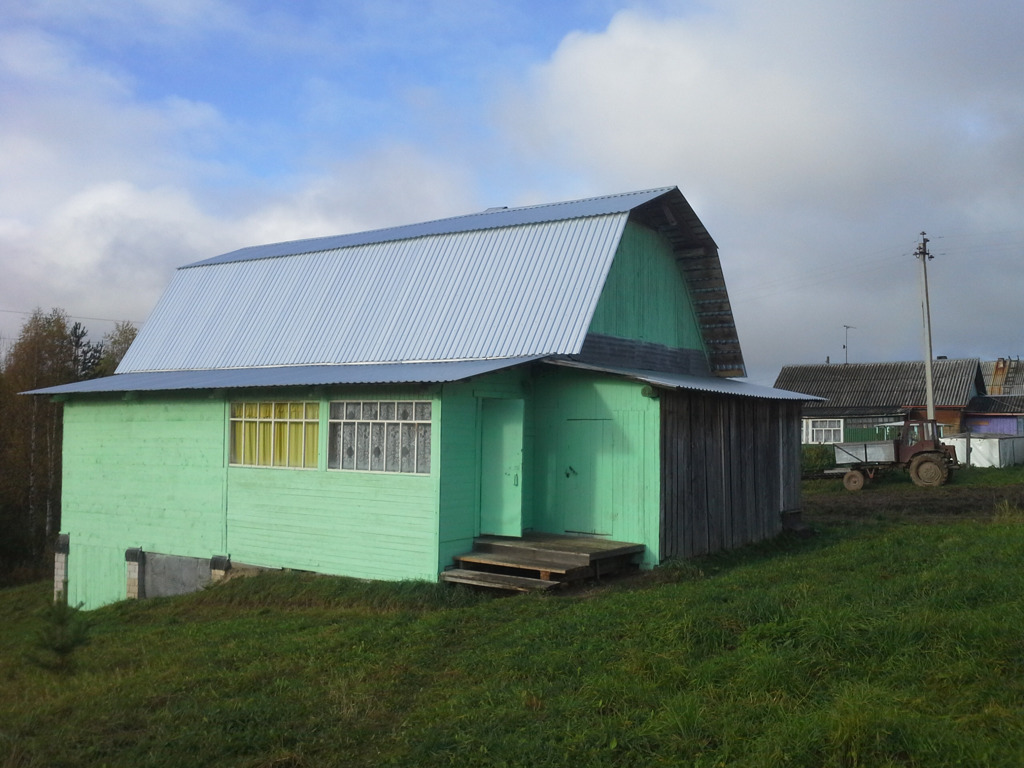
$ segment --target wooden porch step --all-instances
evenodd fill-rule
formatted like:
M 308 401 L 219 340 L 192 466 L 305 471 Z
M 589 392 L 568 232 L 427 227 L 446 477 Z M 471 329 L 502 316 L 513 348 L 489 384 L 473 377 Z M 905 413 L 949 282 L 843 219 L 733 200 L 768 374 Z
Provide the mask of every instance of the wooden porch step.
M 602 560 L 629 557 L 644 551 L 644 545 L 586 537 L 574 537 L 555 534 L 535 534 L 526 534 L 521 538 L 509 538 L 487 535 L 478 537 L 474 542 L 474 553 L 507 554 L 539 560 L 555 560 L 568 566 L 576 567 L 593 565 Z
M 593 568 L 586 564 L 580 565 L 576 559 L 567 560 L 566 558 L 543 553 L 548 556 L 533 556 L 520 550 L 510 551 L 486 552 L 476 551 L 453 557 L 459 565 L 468 566 L 470 571 L 475 566 L 486 566 L 498 568 L 538 572 L 541 579 L 550 579 L 553 575 L 567 579 L 579 579 L 594 576 Z
M 442 572 L 440 576 L 442 581 L 499 589 L 524 592 L 549 590 L 564 586 L 563 582 L 507 574 L 468 570 L 459 568 L 454 568 Z
M 546 590 L 637 567 L 636 556 L 644 552 L 645 545 L 600 538 L 528 531 L 521 537 L 482 535 L 474 539 L 472 551 L 452 557 L 457 567 L 440 574 L 443 581 L 519 591 Z

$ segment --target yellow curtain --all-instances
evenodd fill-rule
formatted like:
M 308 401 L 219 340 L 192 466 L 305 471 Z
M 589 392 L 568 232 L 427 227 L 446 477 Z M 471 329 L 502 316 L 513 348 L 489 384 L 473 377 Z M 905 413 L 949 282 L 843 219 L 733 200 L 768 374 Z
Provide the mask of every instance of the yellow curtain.
M 306 422 L 305 427 L 305 445 L 304 466 L 308 468 L 316 468 L 318 465 L 318 422 Z
M 258 444 L 257 433 L 257 421 L 245 421 L 243 424 L 243 446 L 242 463 L 248 465 L 255 465 L 257 462 L 257 448 Z

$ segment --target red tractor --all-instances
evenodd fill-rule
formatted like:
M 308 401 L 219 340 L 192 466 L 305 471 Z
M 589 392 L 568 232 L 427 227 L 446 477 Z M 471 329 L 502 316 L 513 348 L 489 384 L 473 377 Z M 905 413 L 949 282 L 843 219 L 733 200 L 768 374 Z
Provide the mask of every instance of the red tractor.
M 952 475 L 953 470 L 960 467 L 954 447 L 942 443 L 938 436 L 938 429 L 935 420 L 918 421 L 908 420 L 902 425 L 899 437 L 894 440 L 854 443 L 836 443 L 834 447 L 837 468 L 846 469 L 843 479 L 844 486 L 851 491 L 861 490 L 867 481 L 886 471 L 895 468 L 908 470 L 914 483 L 920 486 L 937 486 L 945 484 Z

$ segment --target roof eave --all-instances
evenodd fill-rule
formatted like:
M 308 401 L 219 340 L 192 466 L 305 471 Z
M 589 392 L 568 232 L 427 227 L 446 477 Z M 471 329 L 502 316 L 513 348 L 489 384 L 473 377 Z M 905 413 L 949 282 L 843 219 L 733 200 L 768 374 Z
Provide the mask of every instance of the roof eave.
M 725 278 L 716 243 L 678 188 L 672 187 L 659 196 L 636 207 L 631 214 L 637 221 L 663 234 L 671 244 L 677 265 L 690 291 L 698 324 L 708 354 L 710 370 L 717 376 L 728 378 L 746 376 L 746 370 Z

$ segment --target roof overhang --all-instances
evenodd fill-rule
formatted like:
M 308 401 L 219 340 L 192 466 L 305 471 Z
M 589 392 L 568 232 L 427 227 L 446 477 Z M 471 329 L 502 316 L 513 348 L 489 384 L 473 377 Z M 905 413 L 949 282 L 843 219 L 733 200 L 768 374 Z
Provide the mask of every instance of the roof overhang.
M 227 389 L 305 386 L 438 383 L 458 381 L 534 361 L 536 356 L 482 360 L 335 365 L 286 366 L 208 370 L 162 371 L 128 373 L 29 391 L 23 394 L 49 395 Z
M 699 376 L 588 364 L 562 359 L 548 359 L 543 361 L 553 365 L 617 375 L 664 389 L 697 391 L 706 393 L 776 400 L 803 401 L 812 401 L 822 399 L 815 396 L 762 386 L 739 380 L 714 376 Z
M 688 287 L 697 321 L 708 355 L 708 361 L 712 372 L 721 377 L 744 377 L 746 370 L 717 245 L 678 188 L 672 187 L 654 199 L 637 206 L 632 212 L 631 217 L 661 233 L 670 241 L 677 267 L 681 272 Z

